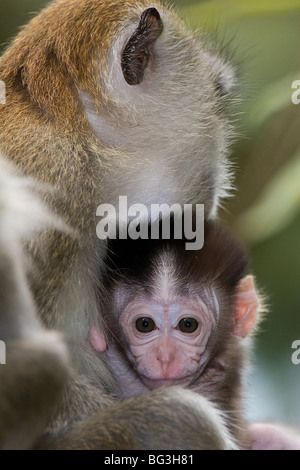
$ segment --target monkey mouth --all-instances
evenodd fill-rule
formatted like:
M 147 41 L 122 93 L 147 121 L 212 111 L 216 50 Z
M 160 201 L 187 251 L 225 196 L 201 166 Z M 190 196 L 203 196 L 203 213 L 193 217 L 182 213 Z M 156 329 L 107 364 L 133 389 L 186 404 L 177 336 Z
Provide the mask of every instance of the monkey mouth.
M 190 376 L 178 379 L 155 379 L 149 378 L 145 376 L 142 376 L 141 378 L 144 384 L 147 388 L 151 390 L 159 388 L 165 386 L 165 387 L 170 386 L 178 385 L 183 386 L 187 386 L 191 383 L 192 377 L 193 376 Z

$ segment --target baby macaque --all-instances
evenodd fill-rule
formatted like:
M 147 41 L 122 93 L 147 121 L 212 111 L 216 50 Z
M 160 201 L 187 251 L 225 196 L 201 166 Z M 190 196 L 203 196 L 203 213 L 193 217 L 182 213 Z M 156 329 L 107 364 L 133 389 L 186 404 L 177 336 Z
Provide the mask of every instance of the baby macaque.
M 259 301 L 254 286 L 253 278 L 247 274 L 247 259 L 243 250 L 227 231 L 214 223 L 206 223 L 204 248 L 197 251 L 185 251 L 185 240 L 122 240 L 110 241 L 107 263 L 106 284 L 110 300 L 104 308 L 112 336 L 107 343 L 95 327 L 91 330 L 90 339 L 95 349 L 103 353 L 103 358 L 116 380 L 117 388 L 115 392 L 124 397 L 138 394 L 147 389 L 155 389 L 162 386 L 179 385 L 190 388 L 208 399 L 226 414 L 226 421 L 233 436 L 238 439 L 241 447 L 247 447 L 246 428 L 242 418 L 241 385 L 249 341 L 244 340 L 252 331 L 256 323 Z

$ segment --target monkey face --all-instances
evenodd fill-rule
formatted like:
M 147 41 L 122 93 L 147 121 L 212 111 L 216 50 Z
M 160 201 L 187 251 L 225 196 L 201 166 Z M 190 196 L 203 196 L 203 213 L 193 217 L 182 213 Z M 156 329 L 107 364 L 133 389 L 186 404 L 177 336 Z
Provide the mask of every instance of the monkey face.
M 205 364 L 207 360 L 207 344 L 215 325 L 214 315 L 199 298 L 197 303 L 190 300 L 165 303 L 151 301 L 141 298 L 137 298 L 125 308 L 120 317 L 120 324 L 127 342 L 129 357 L 144 384 L 151 389 L 164 385 L 171 385 L 175 384 L 188 385 L 192 383 L 195 377 L 199 377 L 199 371 Z

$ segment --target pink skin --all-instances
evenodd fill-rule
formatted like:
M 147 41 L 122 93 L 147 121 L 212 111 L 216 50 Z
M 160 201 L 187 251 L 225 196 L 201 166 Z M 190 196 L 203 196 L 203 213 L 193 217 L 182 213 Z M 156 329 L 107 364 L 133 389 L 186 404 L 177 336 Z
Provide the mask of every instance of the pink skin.
M 247 276 L 241 280 L 239 284 L 238 291 L 236 295 L 235 310 L 235 326 L 233 332 L 234 335 L 244 338 L 252 331 L 255 325 L 257 317 L 257 312 L 259 308 L 259 299 L 256 293 L 253 278 L 252 276 Z
M 254 423 L 249 426 L 249 433 L 251 441 L 251 446 L 252 450 L 300 450 L 300 436 L 295 434 L 293 431 L 277 425 L 269 424 L 258 423 Z
M 213 315 L 200 300 L 196 303 L 190 302 L 174 302 L 166 304 L 159 302 L 149 302 L 137 297 L 121 314 L 120 321 L 139 375 L 146 386 L 151 389 L 170 383 L 189 384 L 195 376 L 199 376 L 199 369 L 205 360 L 206 344 L 215 321 Z M 180 319 L 191 318 L 195 319 L 199 326 L 193 333 L 187 333 L 180 331 L 179 326 Z M 146 333 L 140 332 L 136 327 L 136 320 L 144 317 L 152 319 L 155 324 L 153 331 Z
M 122 312 L 119 319 L 130 349 L 129 358 L 135 365 L 141 379 L 148 389 L 153 389 L 168 384 L 188 385 L 199 376 L 199 371 L 208 358 L 206 348 L 210 333 L 215 324 L 215 319 L 213 314 L 200 299 L 174 302 L 166 301 L 151 301 L 136 297 Z M 235 317 L 235 325 L 232 333 L 243 338 L 249 334 L 255 325 L 257 310 L 259 306 L 259 301 L 255 291 L 253 279 L 250 275 L 241 280 L 236 294 Z M 90 333 L 90 339 L 93 346 L 97 351 L 102 352 L 106 351 L 107 345 L 103 336 L 94 325 Z M 199 326 L 196 331 L 190 333 L 182 332 L 179 328 L 179 321 L 184 318 L 193 318 L 198 322 Z M 146 333 L 139 332 L 136 327 L 136 320 L 142 317 L 151 318 L 155 324 L 153 331 Z

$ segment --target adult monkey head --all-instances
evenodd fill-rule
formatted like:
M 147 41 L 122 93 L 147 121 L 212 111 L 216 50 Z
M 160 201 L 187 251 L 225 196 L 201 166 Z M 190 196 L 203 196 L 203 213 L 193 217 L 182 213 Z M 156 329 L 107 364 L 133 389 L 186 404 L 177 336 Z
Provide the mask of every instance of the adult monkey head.
M 232 68 L 207 45 L 202 37 L 195 38 L 174 13 L 159 3 L 145 1 L 57 0 L 25 26 L 0 59 L 0 76 L 6 87 L 6 105 L 0 106 L 0 150 L 26 174 L 54 186 L 54 191 L 44 196 L 52 210 L 60 215 L 75 232 L 75 236 L 50 231 L 40 236 L 38 242 L 30 243 L 29 248 L 34 255 L 37 267 L 32 275 L 31 284 L 40 315 L 46 325 L 64 331 L 70 344 L 74 366 L 101 387 L 111 380 L 97 353 L 88 347 L 87 338 L 92 324 L 101 322 L 99 311 L 99 292 L 102 288 L 101 269 L 105 246 L 96 237 L 96 208 L 101 203 L 117 204 L 119 195 L 128 196 L 128 203 L 204 203 L 207 218 L 215 215 L 220 197 L 225 196 L 230 185 L 227 156 L 230 127 L 222 110 L 234 81 Z

